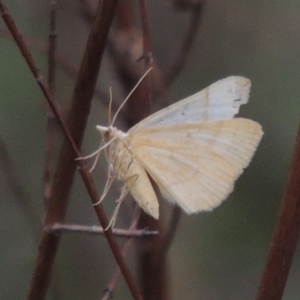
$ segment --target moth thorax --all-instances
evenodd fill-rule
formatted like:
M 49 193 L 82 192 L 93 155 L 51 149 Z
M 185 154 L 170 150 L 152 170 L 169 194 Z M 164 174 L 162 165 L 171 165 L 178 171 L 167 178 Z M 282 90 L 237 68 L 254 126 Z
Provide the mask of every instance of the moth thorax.
M 118 179 L 123 180 L 127 177 L 127 174 L 133 161 L 133 157 L 131 151 L 130 151 L 126 142 L 122 137 L 117 137 L 111 144 L 108 148 L 107 151 L 107 160 L 109 161 L 113 168 L 115 174 L 117 175 Z

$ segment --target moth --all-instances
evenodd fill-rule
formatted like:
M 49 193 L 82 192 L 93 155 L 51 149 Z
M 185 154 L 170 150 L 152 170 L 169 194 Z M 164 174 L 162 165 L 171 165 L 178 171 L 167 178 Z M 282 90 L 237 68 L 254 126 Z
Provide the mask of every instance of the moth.
M 203 90 L 187 98 L 165 108 L 149 116 L 134 126 L 126 133 L 113 126 L 113 122 L 108 127 L 96 126 L 97 130 L 101 133 L 103 146 L 97 151 L 98 156 L 103 149 L 109 165 L 109 178 L 104 189 L 100 202 L 104 199 L 112 182 L 116 178 L 124 182 L 124 186 L 118 200 L 118 204 L 110 224 L 114 224 L 118 208 L 129 191 L 136 202 L 144 211 L 155 219 L 159 219 L 159 203 L 155 192 L 149 178 L 153 179 L 165 199 L 179 206 L 188 214 L 197 213 L 201 211 L 210 211 L 221 204 L 232 191 L 236 180 L 248 165 L 262 137 L 263 133 L 260 124 L 248 119 L 234 117 L 239 111 L 240 106 L 248 102 L 251 83 L 249 79 L 238 76 L 232 76 L 216 82 Z

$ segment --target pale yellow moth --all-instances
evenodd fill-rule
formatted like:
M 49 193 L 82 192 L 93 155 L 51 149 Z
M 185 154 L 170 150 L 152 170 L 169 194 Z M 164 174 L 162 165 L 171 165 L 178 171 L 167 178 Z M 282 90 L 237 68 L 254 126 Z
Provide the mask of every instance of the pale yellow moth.
M 246 77 L 232 76 L 216 82 L 205 89 L 193 95 L 151 115 L 134 126 L 126 134 L 111 125 L 107 127 L 101 126 L 95 127 L 100 131 L 105 145 L 99 149 L 97 153 L 104 149 L 109 166 L 109 178 L 99 203 L 103 200 L 114 178 L 117 178 L 125 183 L 114 214 L 110 224 L 114 224 L 118 208 L 126 195 L 129 191 L 137 203 L 144 211 L 156 219 L 159 219 L 159 204 L 149 177 L 153 179 L 159 188 L 164 198 L 173 203 L 178 205 L 188 214 L 196 213 L 202 211 L 210 211 L 222 203 L 233 189 L 235 181 L 248 165 L 264 133 L 258 123 L 248 119 L 234 117 L 239 111 L 240 106 L 248 102 L 251 83 Z

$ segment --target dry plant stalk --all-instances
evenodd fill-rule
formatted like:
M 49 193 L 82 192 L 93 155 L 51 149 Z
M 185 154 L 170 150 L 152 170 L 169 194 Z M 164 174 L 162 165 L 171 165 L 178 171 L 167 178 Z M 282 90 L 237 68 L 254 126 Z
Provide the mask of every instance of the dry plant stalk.
M 267 262 L 260 283 L 257 295 L 256 300 L 266 300 L 264 299 L 278 300 L 282 299 L 287 280 L 298 241 L 300 228 L 300 126 L 298 130 L 291 166 L 287 182 L 285 193 L 283 197 L 281 206 L 271 245 L 268 256 Z
M 62 148 L 60 158 L 53 183 L 51 195 L 47 209 L 45 220 L 45 227 L 58 222 L 63 223 L 65 216 L 68 197 L 76 167 L 75 158 L 80 156 L 78 149 L 81 143 L 90 105 L 98 74 L 108 32 L 116 6 L 116 1 L 107 0 L 100 3 L 98 7 L 94 24 L 86 49 L 84 57 L 77 80 L 67 127 L 61 117 L 53 100 L 52 96 L 47 87 L 44 83 L 41 75 L 14 21 L 8 11 L 7 7 L 0 0 L 0 10 L 3 19 L 14 38 L 20 50 L 46 98 L 58 121 L 66 137 L 65 141 Z M 48 231 L 44 231 L 41 240 L 36 265 L 27 299 L 43 299 L 50 281 L 50 277 L 54 260 L 58 247 L 60 241 L 60 237 Z M 106 230 L 105 235 L 130 289 L 134 299 L 142 299 L 141 296 L 118 247 L 111 230 Z M 95 204 L 98 200 L 98 195 L 89 174 L 86 170 L 83 163 L 80 161 L 80 173 L 91 198 Z M 102 207 L 98 205 L 95 209 L 102 227 L 106 227 L 108 222 Z

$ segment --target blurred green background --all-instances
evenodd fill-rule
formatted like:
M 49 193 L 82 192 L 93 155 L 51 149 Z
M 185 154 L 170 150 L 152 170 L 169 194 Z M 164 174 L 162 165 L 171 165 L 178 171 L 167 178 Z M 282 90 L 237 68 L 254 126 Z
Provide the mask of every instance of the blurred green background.
M 201 25 L 193 49 L 183 72 L 173 85 L 167 95 L 170 102 L 179 100 L 198 91 L 217 80 L 232 75 L 243 75 L 252 80 L 250 103 L 241 109 L 240 116 L 256 120 L 262 125 L 265 135 L 249 167 L 237 182 L 234 191 L 222 205 L 214 211 L 191 216 L 183 215 L 169 256 L 172 299 L 196 299 L 217 300 L 254 299 L 269 247 L 289 168 L 300 115 L 300 38 L 300 2 L 296 0 L 283 1 L 225 0 L 207 1 Z M 27 291 L 35 260 L 43 215 L 43 199 L 42 176 L 45 152 L 46 103 L 37 85 L 15 45 L 4 31 L 5 25 L 1 20 L 0 53 L 0 117 L 1 139 L 8 153 L 4 158 L 11 160 L 14 188 L 10 185 L 5 164 L 1 160 L 0 185 L 1 204 L 0 217 L 0 299 L 24 299 Z M 56 269 L 53 281 L 54 287 L 48 292 L 48 299 L 99 299 L 115 265 L 104 238 L 78 234 L 67 234 L 63 237 L 56 263 Z M 149 4 L 149 15 L 154 59 L 163 69 L 167 67 L 165 63 L 179 46 L 189 19 L 188 13 L 174 11 L 170 1 L 151 0 Z M 46 75 L 47 56 L 41 49 L 49 33 L 49 1 L 25 1 L 8 0 L 9 8 L 24 37 L 32 39 L 31 50 L 42 72 Z M 78 68 L 89 29 L 76 13 L 78 1 L 58 1 L 57 24 L 59 54 L 67 58 Z M 68 212 L 68 223 L 97 224 L 95 214 L 80 178 L 76 178 Z M 99 102 L 95 102 L 86 132 L 84 145 L 85 153 L 91 153 L 99 144 L 99 136 L 95 129 L 95 124 L 107 124 L 106 112 Z M 62 107 L 67 108 L 75 80 L 58 64 L 57 75 L 57 93 Z M 296 251 L 295 256 L 283 299 L 289 300 L 299 299 L 300 252 Z M 101 73 L 100 80 L 105 91 L 114 86 L 113 72 L 109 60 L 105 60 Z M 131 299 L 122 278 L 115 292 L 115 299 Z M 93 175 L 95 181 L 102 179 L 104 167 L 99 167 Z M 114 206 L 112 200 L 104 203 L 110 214 Z M 60 148 L 61 136 L 57 128 L 56 151 Z M 133 270 L 135 265 L 133 260 L 130 265 Z

